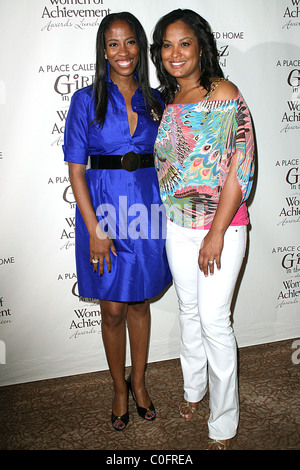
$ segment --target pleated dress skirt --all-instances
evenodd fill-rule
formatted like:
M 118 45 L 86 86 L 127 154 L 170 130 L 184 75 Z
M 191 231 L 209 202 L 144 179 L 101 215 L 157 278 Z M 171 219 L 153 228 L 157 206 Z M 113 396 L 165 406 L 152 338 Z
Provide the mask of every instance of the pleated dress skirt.
M 170 283 L 172 279 L 167 260 L 165 248 L 166 228 L 166 219 L 164 207 L 161 201 L 155 167 L 149 167 L 130 172 L 123 170 L 99 170 L 87 169 L 86 178 L 93 206 L 101 227 L 114 242 L 117 253 L 117 258 L 111 251 L 111 272 L 108 272 L 105 260 L 104 274 L 100 276 L 98 272 L 93 272 L 93 266 L 90 261 L 90 237 L 78 207 L 76 208 L 75 239 L 76 264 L 79 295 L 84 298 L 126 302 L 138 302 L 158 296 Z

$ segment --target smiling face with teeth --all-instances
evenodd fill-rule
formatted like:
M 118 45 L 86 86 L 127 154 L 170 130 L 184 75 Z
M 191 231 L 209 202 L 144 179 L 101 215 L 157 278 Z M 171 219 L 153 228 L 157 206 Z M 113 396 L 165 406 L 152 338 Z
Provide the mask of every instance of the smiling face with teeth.
M 196 36 L 191 28 L 187 24 L 180 20 L 179 20 L 171 24 L 166 28 L 163 39 L 163 45 L 161 51 L 161 55 L 164 67 L 171 75 L 177 79 L 180 85 L 180 79 L 186 79 L 186 78 L 198 81 L 200 76 L 200 66 L 199 62 L 200 50 L 197 36 Z
M 139 57 L 139 51 L 135 34 L 128 23 L 123 20 L 115 20 L 105 34 L 105 52 L 111 67 L 111 78 L 114 82 L 121 77 L 128 77 L 134 73 Z

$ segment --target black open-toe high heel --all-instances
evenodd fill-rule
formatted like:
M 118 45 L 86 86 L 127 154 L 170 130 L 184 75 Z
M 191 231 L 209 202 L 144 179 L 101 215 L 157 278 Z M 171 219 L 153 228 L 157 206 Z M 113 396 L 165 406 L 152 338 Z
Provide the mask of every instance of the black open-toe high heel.
M 126 380 L 127 388 L 127 411 L 124 415 L 120 416 L 116 416 L 112 411 L 111 416 L 111 422 L 114 429 L 118 431 L 123 431 L 126 427 L 129 421 L 128 403 L 129 391 L 129 386 L 127 381 Z M 123 424 L 124 422 L 125 426 L 121 428 L 120 428 L 115 424 L 117 420 L 120 420 Z
M 137 411 L 140 417 L 141 417 L 147 421 L 152 421 L 156 418 L 156 414 L 154 404 L 153 406 L 152 400 L 148 408 L 144 408 L 139 406 L 137 403 L 134 393 L 133 388 L 131 382 L 131 377 L 129 374 L 129 376 L 127 379 L 128 389 L 130 389 L 132 396 L 133 399 L 136 405 Z M 151 416 L 152 417 L 147 418 L 147 413 L 148 415 L 150 410 L 152 412 L 155 414 Z

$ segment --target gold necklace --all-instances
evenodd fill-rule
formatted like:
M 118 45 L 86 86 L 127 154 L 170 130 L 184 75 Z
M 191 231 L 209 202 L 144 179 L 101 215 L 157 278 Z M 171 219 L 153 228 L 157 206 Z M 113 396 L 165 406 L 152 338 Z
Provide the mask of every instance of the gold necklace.
M 206 98 L 208 99 L 213 92 L 219 84 L 222 81 L 226 81 L 226 79 L 224 78 L 218 78 L 218 79 L 214 81 L 211 85 L 210 91 L 207 93 Z

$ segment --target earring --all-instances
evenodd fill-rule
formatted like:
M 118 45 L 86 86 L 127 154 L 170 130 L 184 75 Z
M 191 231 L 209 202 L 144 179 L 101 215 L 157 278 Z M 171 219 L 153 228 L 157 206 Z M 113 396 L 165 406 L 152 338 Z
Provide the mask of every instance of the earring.
M 107 54 L 105 52 L 105 58 L 107 61 Z

